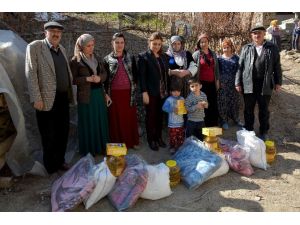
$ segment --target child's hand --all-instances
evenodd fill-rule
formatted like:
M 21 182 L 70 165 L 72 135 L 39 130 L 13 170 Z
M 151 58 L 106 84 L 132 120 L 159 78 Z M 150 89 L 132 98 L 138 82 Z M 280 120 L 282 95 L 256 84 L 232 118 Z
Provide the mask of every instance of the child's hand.
M 202 109 L 207 108 L 207 102 L 203 101 L 197 103 L 197 107 L 198 109 Z
M 175 107 L 174 109 L 174 113 L 177 114 L 178 114 L 178 107 Z
M 196 107 L 199 109 L 203 109 L 204 108 L 202 102 L 198 102 Z
M 204 108 L 208 108 L 208 103 L 209 102 L 203 101 L 201 103 L 203 107 Z

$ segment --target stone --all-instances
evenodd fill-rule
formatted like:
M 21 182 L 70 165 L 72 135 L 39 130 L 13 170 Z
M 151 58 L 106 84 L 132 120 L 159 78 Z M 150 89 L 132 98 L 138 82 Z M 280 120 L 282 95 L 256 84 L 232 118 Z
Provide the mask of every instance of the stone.
M 288 60 L 292 60 L 294 58 L 290 55 L 286 55 L 284 58 Z
M 293 51 L 289 51 L 288 50 L 287 55 L 294 55 L 296 53 Z

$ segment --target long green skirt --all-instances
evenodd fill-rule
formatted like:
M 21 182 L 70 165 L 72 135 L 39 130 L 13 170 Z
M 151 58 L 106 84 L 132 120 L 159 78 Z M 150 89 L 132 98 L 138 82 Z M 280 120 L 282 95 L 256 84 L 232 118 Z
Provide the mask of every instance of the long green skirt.
M 79 144 L 79 148 L 80 154 L 84 156 L 90 152 L 93 155 L 101 153 L 103 154 L 105 153 L 106 145 L 109 141 L 108 118 L 107 109 L 103 91 L 102 87 L 95 89 L 91 89 L 90 101 L 89 104 L 85 104 L 81 103 L 78 104 L 78 124 Z

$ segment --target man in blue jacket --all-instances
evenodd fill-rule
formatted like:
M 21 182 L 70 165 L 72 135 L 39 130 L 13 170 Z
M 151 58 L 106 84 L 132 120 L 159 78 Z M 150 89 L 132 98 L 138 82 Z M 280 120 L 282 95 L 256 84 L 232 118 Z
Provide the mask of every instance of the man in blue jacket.
M 245 128 L 250 131 L 254 130 L 254 111 L 256 103 L 258 103 L 259 112 L 260 134 L 260 138 L 264 140 L 268 139 L 269 121 L 269 112 L 268 107 L 273 89 L 279 91 L 282 84 L 282 74 L 280 62 L 280 57 L 278 48 L 273 43 L 264 40 L 266 29 L 261 25 L 257 24 L 250 30 L 252 41 L 252 43 L 246 44 L 242 49 L 239 62 L 239 68 L 236 75 L 235 84 L 236 90 L 243 93 L 244 101 L 244 110 Z

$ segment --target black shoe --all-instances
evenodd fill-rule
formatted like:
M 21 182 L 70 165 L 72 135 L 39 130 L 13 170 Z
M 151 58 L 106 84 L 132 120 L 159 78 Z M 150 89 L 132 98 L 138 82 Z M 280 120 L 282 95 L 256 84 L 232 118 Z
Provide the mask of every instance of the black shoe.
M 162 139 L 159 139 L 157 143 L 159 147 L 166 148 L 167 146 L 163 141 Z
M 269 140 L 269 137 L 267 133 L 262 133 L 264 134 L 260 134 L 258 137 L 262 140 L 264 141 Z
M 149 144 L 150 149 L 154 151 L 158 151 L 159 149 L 156 143 L 157 142 L 151 141 Z

